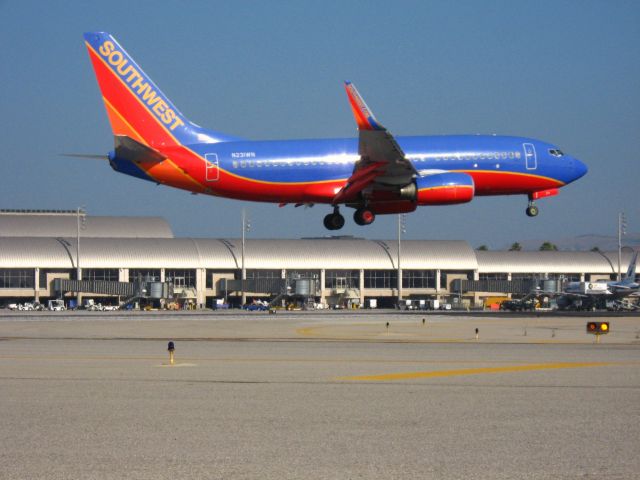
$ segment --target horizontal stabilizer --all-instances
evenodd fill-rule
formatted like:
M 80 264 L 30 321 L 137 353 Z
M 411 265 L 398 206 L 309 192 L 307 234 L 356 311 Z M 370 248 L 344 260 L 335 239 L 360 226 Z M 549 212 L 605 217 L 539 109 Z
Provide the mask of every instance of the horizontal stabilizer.
M 62 153 L 61 156 L 76 158 L 88 159 L 97 160 L 109 160 L 109 156 L 102 154 L 91 154 L 69 153 Z
M 115 147 L 115 154 L 116 158 L 130 161 L 138 163 L 143 162 L 149 162 L 158 163 L 163 161 L 166 157 L 159 152 L 125 135 L 114 135 Z

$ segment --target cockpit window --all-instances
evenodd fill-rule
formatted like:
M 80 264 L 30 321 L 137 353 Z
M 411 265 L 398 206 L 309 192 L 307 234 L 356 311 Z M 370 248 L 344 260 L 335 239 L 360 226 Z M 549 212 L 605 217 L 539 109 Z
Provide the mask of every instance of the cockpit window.
M 553 156 L 558 157 L 560 157 L 564 155 L 562 151 L 558 149 L 549 149 L 549 153 Z

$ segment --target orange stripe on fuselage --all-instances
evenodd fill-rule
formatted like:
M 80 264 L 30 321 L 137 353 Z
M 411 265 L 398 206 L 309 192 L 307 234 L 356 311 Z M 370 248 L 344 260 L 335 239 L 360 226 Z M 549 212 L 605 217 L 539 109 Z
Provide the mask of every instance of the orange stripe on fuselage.
M 205 188 L 189 175 L 184 172 L 181 168 L 170 159 L 167 159 L 159 163 L 147 162 L 140 163 L 139 166 L 161 183 L 166 184 L 189 191 L 201 193 L 205 193 Z
M 470 175 L 474 181 L 476 196 L 481 195 L 499 195 L 522 194 L 531 193 L 535 191 L 561 187 L 565 184 L 558 180 L 552 178 L 534 174 L 504 171 L 498 171 L 454 170 Z

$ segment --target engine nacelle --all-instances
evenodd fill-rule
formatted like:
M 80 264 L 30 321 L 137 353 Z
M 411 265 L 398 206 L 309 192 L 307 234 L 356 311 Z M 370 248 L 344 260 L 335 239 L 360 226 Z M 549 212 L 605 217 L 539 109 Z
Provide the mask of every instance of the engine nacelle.
M 444 172 L 416 178 L 415 182 L 402 188 L 400 192 L 402 198 L 415 201 L 419 205 L 445 205 L 466 203 L 472 200 L 474 196 L 475 190 L 473 179 L 470 175 L 458 172 Z

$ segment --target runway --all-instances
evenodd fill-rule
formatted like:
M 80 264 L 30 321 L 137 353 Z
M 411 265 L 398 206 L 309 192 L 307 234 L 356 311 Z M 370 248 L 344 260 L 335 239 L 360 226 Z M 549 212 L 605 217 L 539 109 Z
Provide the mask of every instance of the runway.
M 97 314 L 93 316 L 0 317 L 0 479 L 37 478 L 287 478 L 638 478 L 640 425 L 640 341 L 636 338 L 640 325 L 638 318 L 611 319 L 612 331 L 597 344 L 585 332 L 583 319 L 468 318 L 429 316 L 423 325 L 419 315 L 209 315 L 189 317 Z M 176 342 L 176 365 L 168 366 L 167 341 Z

